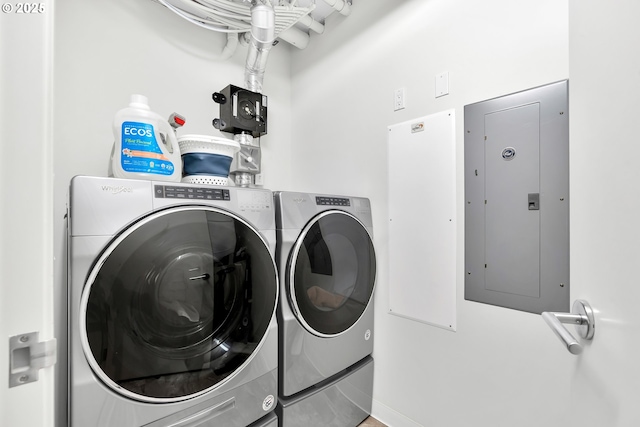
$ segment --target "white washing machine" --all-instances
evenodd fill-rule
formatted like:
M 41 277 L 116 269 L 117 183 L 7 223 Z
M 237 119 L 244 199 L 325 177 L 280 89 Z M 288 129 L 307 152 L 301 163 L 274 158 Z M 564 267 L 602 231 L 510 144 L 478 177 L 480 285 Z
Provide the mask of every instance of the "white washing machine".
M 281 288 L 278 315 L 280 344 L 279 365 L 279 399 L 278 414 L 280 426 L 289 427 L 345 427 L 358 425 L 371 411 L 373 379 L 373 328 L 374 324 L 373 297 L 376 275 L 376 259 L 372 237 L 372 218 L 370 201 L 365 198 L 291 192 L 274 192 L 278 248 L 276 254 Z
M 161 427 L 245 427 L 255 422 L 259 425 L 272 425 L 275 421 L 269 418 L 277 401 L 277 323 L 275 315 L 279 289 L 274 257 L 275 229 L 272 193 L 268 190 L 90 177 L 76 177 L 71 181 L 68 207 L 69 285 L 69 422 L 72 427 Z

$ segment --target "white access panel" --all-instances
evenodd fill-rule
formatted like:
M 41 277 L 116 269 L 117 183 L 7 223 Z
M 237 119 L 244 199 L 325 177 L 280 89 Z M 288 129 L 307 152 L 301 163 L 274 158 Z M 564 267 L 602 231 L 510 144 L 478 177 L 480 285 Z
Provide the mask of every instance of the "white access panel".
M 456 227 L 455 118 L 454 109 L 441 112 L 394 125 L 388 127 L 389 270 L 389 313 L 455 331 L 456 327 Z

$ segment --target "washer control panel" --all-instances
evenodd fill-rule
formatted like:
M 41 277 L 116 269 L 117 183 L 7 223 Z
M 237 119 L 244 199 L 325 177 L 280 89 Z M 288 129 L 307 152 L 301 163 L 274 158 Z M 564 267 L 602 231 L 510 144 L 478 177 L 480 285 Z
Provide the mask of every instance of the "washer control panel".
M 239 208 L 243 211 L 251 211 L 258 212 L 271 209 L 273 202 L 272 196 L 271 192 L 267 191 L 245 191 L 247 192 L 238 193 L 238 204 Z
M 316 204 L 324 206 L 351 206 L 350 199 L 348 198 L 330 197 L 316 196 Z
M 230 200 L 230 192 L 226 189 L 222 189 L 206 187 L 189 187 L 165 185 L 154 185 L 154 196 L 157 198 L 164 198 L 206 200 L 222 200 L 226 201 Z

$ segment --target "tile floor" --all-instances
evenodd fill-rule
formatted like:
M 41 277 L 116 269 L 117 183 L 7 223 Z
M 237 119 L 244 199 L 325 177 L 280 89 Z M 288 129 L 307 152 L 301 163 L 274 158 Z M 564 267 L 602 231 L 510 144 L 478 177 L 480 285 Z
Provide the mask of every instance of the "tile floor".
M 359 427 L 387 427 L 386 425 L 372 417 L 368 417 L 367 419 L 363 421 L 364 422 L 359 425 Z

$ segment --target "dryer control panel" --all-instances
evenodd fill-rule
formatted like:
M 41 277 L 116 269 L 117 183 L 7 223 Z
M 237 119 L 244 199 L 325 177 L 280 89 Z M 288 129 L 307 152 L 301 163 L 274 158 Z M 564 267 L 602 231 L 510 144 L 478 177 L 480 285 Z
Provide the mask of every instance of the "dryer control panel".
M 230 200 L 230 192 L 226 189 L 222 189 L 206 187 L 196 187 L 188 186 L 190 187 L 163 185 L 154 185 L 154 196 L 157 198 L 168 198 L 204 200 L 223 200 L 227 201 Z

